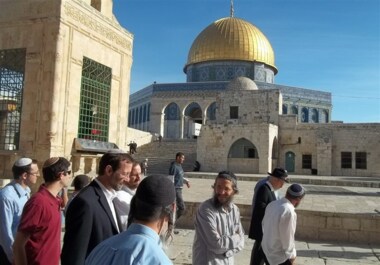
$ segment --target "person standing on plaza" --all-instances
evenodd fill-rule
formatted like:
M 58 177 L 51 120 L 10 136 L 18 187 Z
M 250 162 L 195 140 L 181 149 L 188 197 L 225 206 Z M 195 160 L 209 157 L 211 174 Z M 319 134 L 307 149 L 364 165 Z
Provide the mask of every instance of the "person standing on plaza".
M 189 189 L 190 187 L 190 183 L 188 179 L 184 178 L 184 171 L 182 167 L 182 165 L 185 159 L 185 155 L 181 152 L 178 152 L 176 155 L 175 161 L 172 162 L 170 167 L 169 170 L 169 174 L 170 176 L 174 176 L 174 182 L 176 193 L 176 204 L 177 208 L 176 215 L 176 219 L 178 219 L 184 214 L 185 210 L 185 206 L 182 194 L 183 186 L 184 183 Z
M 134 159 L 128 154 L 121 150 L 105 153 L 99 161 L 98 176 L 73 199 L 68 208 L 66 213 L 64 241 L 61 258 L 61 265 L 83 265 L 86 258 L 94 247 L 104 240 L 119 233 L 121 229 L 120 219 L 114 207 L 113 200 L 116 196 L 116 191 L 121 189 L 124 181 L 128 179 L 131 172 Z
M 37 160 L 33 160 L 29 158 L 21 158 L 16 160 L 12 168 L 12 171 L 14 180 L 10 183 L 0 190 L 0 214 L 1 218 L 0 229 L 0 264 L 5 265 L 10 265 L 13 261 L 13 252 L 12 248 L 17 230 L 21 217 L 22 212 L 25 205 L 30 196 L 31 191 L 30 186 L 36 183 L 39 176 L 39 171 L 37 163 Z
M 305 195 L 305 190 L 300 184 L 292 184 L 287 190 L 285 197 L 279 200 L 271 202 L 267 207 L 265 213 L 262 224 L 263 226 L 263 231 L 262 248 L 268 263 L 270 264 L 289 265 L 294 264 L 296 258 L 295 239 L 295 235 L 297 219 L 297 215 L 294 209 L 298 206 Z
M 265 210 L 268 204 L 273 201 L 277 199 L 274 191 L 278 190 L 284 186 L 284 182 L 288 182 L 287 178 L 288 174 L 286 170 L 282 168 L 275 168 L 272 173 L 268 172 L 269 176 L 269 180 L 263 185 L 259 187 L 256 194 L 254 194 L 254 203 L 253 207 L 251 220 L 249 234 L 249 238 L 254 239 L 255 241 L 252 251 L 251 256 L 250 265 L 262 265 L 265 260 L 265 256 L 261 246 L 261 242 L 263 234 L 262 231 L 262 220 L 264 216 Z
M 142 174 L 145 176 L 147 176 L 148 160 L 148 158 L 145 158 L 143 162 L 141 162 L 140 167 L 141 165 Z
M 129 178 L 124 180 L 122 189 L 117 192 L 117 196 L 114 201 L 115 207 L 120 217 L 122 228 L 121 230 L 124 231 L 127 229 L 128 221 L 128 216 L 130 211 L 131 199 L 135 194 L 138 186 L 142 180 L 141 176 L 142 172 L 141 168 L 140 163 L 134 162 Z
M 159 175 L 152 175 L 145 178 L 137 188 L 136 194 L 132 199 L 131 204 L 130 217 L 131 223 L 127 230 L 120 234 L 112 237 L 99 244 L 91 253 L 86 260 L 86 265 L 130 265 L 134 264 L 149 265 L 171 265 L 172 263 L 163 250 L 162 247 L 168 239 L 172 237 L 172 233 L 175 211 L 175 189 L 173 183 L 167 176 Z M 160 239 L 160 237 L 164 239 L 164 243 Z
M 218 174 L 213 185 L 214 194 L 212 198 L 207 200 L 200 205 L 197 211 L 195 221 L 195 234 L 192 251 L 193 250 L 192 260 L 193 264 L 205 265 L 206 264 L 227 264 L 232 265 L 234 262 L 234 255 L 244 248 L 244 231 L 240 219 L 240 212 L 238 207 L 232 202 L 234 195 L 238 193 L 237 182 L 237 177 L 231 172 L 227 171 L 223 171 Z
M 25 205 L 20 222 L 13 247 L 14 251 L 14 265 L 39 264 L 59 265 L 61 246 L 61 199 L 58 195 L 59 191 L 70 185 L 72 180 L 70 166 L 70 162 L 66 159 L 62 157 L 52 157 L 45 161 L 42 168 L 43 176 L 45 182 L 40 187 L 37 193 L 32 196 Z

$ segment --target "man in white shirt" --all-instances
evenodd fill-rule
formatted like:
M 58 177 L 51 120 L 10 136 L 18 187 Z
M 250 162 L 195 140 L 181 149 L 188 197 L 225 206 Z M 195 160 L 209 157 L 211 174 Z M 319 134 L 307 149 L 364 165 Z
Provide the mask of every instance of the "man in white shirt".
M 284 198 L 272 202 L 267 206 L 262 224 L 263 231 L 262 248 L 265 254 L 267 263 L 273 265 L 289 265 L 294 264 L 296 256 L 295 241 L 294 236 L 295 236 L 297 216 L 294 209 L 299 205 L 305 194 L 305 190 L 300 184 L 292 184 L 287 190 L 286 195 Z
M 117 192 L 117 196 L 114 200 L 115 209 L 119 215 L 121 223 L 121 230 L 124 231 L 127 229 L 129 210 L 130 212 L 130 205 L 132 197 L 135 195 L 137 188 L 140 183 L 142 179 L 141 177 L 142 171 L 140 163 L 134 162 L 129 178 L 124 180 L 122 189 Z

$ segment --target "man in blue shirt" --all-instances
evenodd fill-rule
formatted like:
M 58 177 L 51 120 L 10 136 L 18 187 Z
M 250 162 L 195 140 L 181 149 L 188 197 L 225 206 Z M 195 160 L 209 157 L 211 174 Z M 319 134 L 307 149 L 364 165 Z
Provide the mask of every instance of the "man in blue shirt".
M 152 175 L 145 178 L 138 186 L 135 196 L 132 198 L 129 216 L 130 225 L 127 230 L 100 243 L 90 254 L 86 260 L 85 265 L 117 265 L 121 264 L 125 265 L 138 264 L 171 265 L 172 263 L 163 250 L 160 237 L 164 238 L 164 243 L 172 236 L 175 208 L 175 191 L 173 183 L 167 176 L 159 175 Z
M 190 183 L 188 179 L 184 178 L 184 171 L 182 167 L 182 165 L 185 159 L 185 155 L 181 152 L 176 153 L 176 160 L 172 162 L 169 171 L 169 175 L 174 176 L 174 182 L 176 193 L 176 202 L 177 208 L 176 215 L 176 219 L 179 219 L 181 215 L 183 215 L 185 211 L 185 206 L 182 194 L 183 184 L 186 184 L 188 188 L 190 187 Z
M 36 183 L 39 175 L 39 171 L 37 161 L 29 158 L 21 158 L 16 160 L 12 168 L 14 180 L 10 183 L 0 190 L 0 214 L 1 218 L 0 227 L 0 264 L 5 265 L 12 264 L 13 260 L 13 254 L 12 247 L 24 206 L 30 196 L 30 190 L 29 186 Z

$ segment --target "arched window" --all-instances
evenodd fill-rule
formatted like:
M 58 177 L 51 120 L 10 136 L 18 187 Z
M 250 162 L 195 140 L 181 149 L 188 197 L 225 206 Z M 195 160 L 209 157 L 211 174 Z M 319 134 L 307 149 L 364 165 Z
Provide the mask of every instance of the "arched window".
M 141 124 L 143 120 L 143 108 L 144 107 L 140 106 L 139 111 L 139 122 L 137 123 Z
M 228 157 L 231 158 L 258 158 L 258 153 L 256 148 L 253 143 L 248 140 L 244 138 L 241 138 L 234 142 L 231 147 L 229 151 Z
M 312 111 L 311 118 L 314 123 L 318 123 L 319 121 L 319 116 L 318 111 L 317 109 L 313 109 Z
M 309 111 L 308 109 L 304 107 L 303 109 L 302 107 L 301 118 L 301 122 L 306 123 L 310 122 L 309 121 Z
M 282 107 L 282 114 L 288 114 L 288 109 L 287 105 L 283 104 Z
M 180 111 L 178 105 L 175 103 L 171 103 L 166 107 L 165 112 L 165 120 L 179 120 L 180 118 Z
M 207 109 L 207 119 L 210 120 L 216 120 L 216 102 L 213 102 Z
M 148 105 L 148 111 L 147 109 L 148 114 L 147 117 L 147 121 L 150 121 L 150 102 Z
M 144 105 L 143 112 L 143 122 L 145 123 L 147 119 L 147 107 L 148 106 Z
M 327 110 L 323 110 L 322 112 L 322 116 L 321 119 L 323 122 L 328 123 L 329 121 L 329 114 Z
M 297 106 L 292 106 L 291 110 L 292 112 L 292 114 L 294 114 L 298 115 L 298 110 Z

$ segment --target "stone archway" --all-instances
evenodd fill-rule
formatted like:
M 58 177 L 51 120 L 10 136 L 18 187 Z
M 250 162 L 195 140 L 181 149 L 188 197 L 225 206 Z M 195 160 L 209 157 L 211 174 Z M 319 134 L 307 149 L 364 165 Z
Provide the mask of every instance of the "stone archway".
M 227 159 L 228 169 L 234 172 L 239 173 L 259 173 L 259 162 L 258 151 L 255 145 L 250 141 L 245 138 L 240 138 L 233 143 L 230 148 Z

